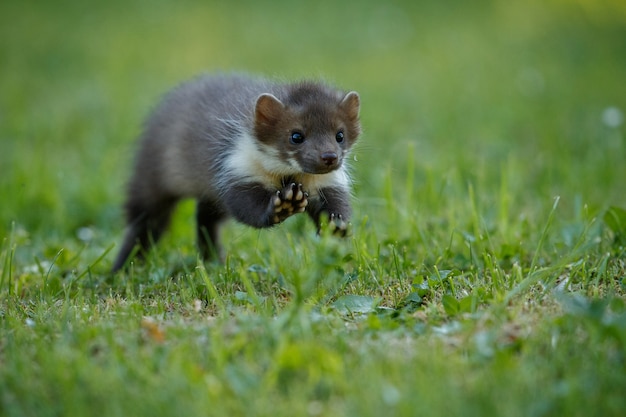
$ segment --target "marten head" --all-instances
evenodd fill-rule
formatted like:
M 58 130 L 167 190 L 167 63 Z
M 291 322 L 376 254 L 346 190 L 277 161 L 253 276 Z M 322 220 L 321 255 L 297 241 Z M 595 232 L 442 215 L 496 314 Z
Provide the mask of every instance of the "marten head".
M 342 166 L 343 161 L 360 134 L 359 110 L 360 104 L 359 95 L 355 92 L 342 93 L 317 83 L 299 83 L 288 87 L 281 99 L 271 94 L 261 94 L 256 101 L 254 128 L 255 137 L 260 143 L 260 149 L 270 157 L 276 159 L 276 164 L 283 170 L 295 173 L 324 174 L 338 169 Z

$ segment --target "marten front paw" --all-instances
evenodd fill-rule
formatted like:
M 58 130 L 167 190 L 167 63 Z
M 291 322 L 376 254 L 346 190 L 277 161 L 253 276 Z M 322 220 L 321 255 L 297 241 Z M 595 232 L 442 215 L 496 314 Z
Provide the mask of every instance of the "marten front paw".
M 302 184 L 291 183 L 281 190 L 277 191 L 271 202 L 273 210 L 272 219 L 272 224 L 280 223 L 286 219 L 291 215 L 304 212 L 308 203 L 308 193 L 302 190 Z
M 329 218 L 329 226 L 331 231 L 333 235 L 338 235 L 336 236 L 344 237 L 348 235 L 349 231 L 349 223 L 343 217 L 341 214 L 330 213 Z

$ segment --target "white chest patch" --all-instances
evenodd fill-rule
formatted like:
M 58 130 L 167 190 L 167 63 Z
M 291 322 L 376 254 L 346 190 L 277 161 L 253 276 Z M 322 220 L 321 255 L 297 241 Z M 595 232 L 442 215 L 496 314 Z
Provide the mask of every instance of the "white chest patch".
M 269 146 L 260 143 L 248 133 L 244 133 L 235 140 L 234 148 L 224 161 L 224 172 L 220 176 L 221 181 L 227 182 L 232 180 L 261 183 L 268 187 L 275 187 L 277 190 L 282 187 L 281 183 L 283 178 L 290 177 L 303 184 L 303 188 L 310 193 L 316 192 L 323 188 L 330 187 L 349 187 L 349 178 L 344 167 L 326 174 L 313 174 L 303 173 L 296 159 L 283 159 L 277 150 Z

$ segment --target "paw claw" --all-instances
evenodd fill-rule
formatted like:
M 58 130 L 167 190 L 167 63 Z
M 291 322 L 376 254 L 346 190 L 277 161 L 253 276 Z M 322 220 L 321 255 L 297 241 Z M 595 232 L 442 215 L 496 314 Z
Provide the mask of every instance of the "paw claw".
M 284 197 L 285 200 L 292 200 L 293 198 L 294 193 L 292 188 L 289 188 Z

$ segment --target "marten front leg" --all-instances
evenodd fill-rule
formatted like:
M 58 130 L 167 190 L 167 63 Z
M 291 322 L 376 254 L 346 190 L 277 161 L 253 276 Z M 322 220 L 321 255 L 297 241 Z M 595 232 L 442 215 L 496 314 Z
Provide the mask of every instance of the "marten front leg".
M 229 188 L 224 194 L 224 202 L 229 213 L 237 220 L 245 224 L 258 228 L 270 227 L 283 221 L 290 216 L 305 211 L 308 203 L 308 194 L 303 191 L 301 184 L 292 183 L 286 186 L 281 190 L 269 190 L 261 183 L 239 183 Z
M 321 218 L 323 214 L 326 214 L 333 234 L 344 237 L 349 233 L 349 222 L 351 217 L 352 211 L 349 199 L 350 195 L 349 191 L 340 187 L 330 187 L 319 190 L 319 198 L 311 199 L 311 202 L 307 208 L 308 213 L 316 224 L 319 233 L 321 230 Z

